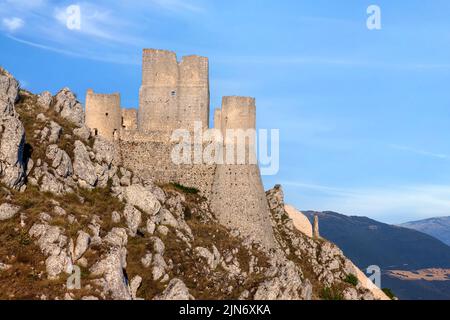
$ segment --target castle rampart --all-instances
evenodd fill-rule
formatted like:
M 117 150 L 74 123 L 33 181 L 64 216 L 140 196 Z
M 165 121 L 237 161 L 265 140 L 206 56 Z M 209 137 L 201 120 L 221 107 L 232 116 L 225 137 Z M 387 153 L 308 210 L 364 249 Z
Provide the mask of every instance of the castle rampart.
M 112 141 L 117 138 L 122 126 L 122 119 L 120 105 L 120 93 L 108 94 L 98 94 L 91 89 L 87 91 L 85 108 L 86 110 L 86 125 L 93 130 L 94 135 L 100 135 L 109 140 Z

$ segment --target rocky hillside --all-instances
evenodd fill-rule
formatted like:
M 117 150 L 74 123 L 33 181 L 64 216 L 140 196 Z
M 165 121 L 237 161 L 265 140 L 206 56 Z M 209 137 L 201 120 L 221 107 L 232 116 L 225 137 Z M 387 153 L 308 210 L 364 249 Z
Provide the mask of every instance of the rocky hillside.
M 99 138 L 91 137 L 89 129 L 84 126 L 83 108 L 69 89 L 63 89 L 55 97 L 47 92 L 37 95 L 20 89 L 16 80 L 6 70 L 0 69 L 0 238 L 0 299 L 367 299 L 373 299 L 374 295 L 355 279 L 356 269 L 335 245 L 323 240 L 314 240 L 298 231 L 285 211 L 282 188 L 278 186 L 266 193 L 272 214 L 272 225 L 277 239 L 276 250 L 268 250 L 250 239 L 245 239 L 235 230 L 229 230 L 220 225 L 209 208 L 208 200 L 198 195 L 196 191 L 176 184 L 158 185 L 121 166 L 114 156 L 114 146 Z

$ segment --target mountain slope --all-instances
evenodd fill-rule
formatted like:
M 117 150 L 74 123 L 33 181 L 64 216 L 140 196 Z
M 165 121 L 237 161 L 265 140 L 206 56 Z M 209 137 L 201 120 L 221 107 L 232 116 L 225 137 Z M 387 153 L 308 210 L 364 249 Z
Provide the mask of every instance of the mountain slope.
M 399 225 L 403 227 L 416 230 L 425 233 L 434 237 L 440 240 L 446 244 L 450 246 L 450 217 L 436 217 L 438 218 L 433 218 L 416 221 L 409 222 Z
M 450 268 L 450 247 L 438 240 L 428 235 L 414 230 L 386 224 L 364 217 L 351 217 L 333 212 L 318 213 L 320 224 L 320 233 L 327 239 L 335 243 L 360 267 L 364 268 L 371 265 L 377 265 L 384 269 L 390 269 L 399 268 L 405 270 L 410 270 L 430 268 L 435 267 L 446 268 Z M 315 213 L 313 212 L 304 212 L 311 220 Z
M 450 281 L 421 281 L 403 280 L 393 276 L 389 270 L 410 270 L 414 272 L 419 269 L 434 268 L 448 269 L 450 265 L 450 248 L 439 240 L 418 231 L 396 226 L 389 225 L 364 217 L 351 217 L 333 212 L 321 212 L 303 211 L 311 221 L 316 213 L 319 217 L 320 231 L 321 236 L 337 244 L 344 252 L 362 271 L 371 265 L 378 265 L 382 271 L 382 287 L 391 288 L 400 299 L 450 299 Z

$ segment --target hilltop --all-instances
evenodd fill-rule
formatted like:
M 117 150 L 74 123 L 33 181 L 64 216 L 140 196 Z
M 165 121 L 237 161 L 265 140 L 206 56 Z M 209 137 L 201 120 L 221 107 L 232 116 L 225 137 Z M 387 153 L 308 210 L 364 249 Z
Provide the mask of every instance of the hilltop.
M 84 111 L 75 94 L 66 87 L 54 96 L 47 92 L 37 95 L 20 89 L 18 82 L 6 70 L 0 69 L 0 237 L 2 244 L 0 251 L 0 298 L 5 299 L 270 299 L 374 299 L 374 295 L 366 288 L 366 284 L 353 280 L 358 270 L 336 245 L 322 239 L 313 239 L 296 230 L 284 207 L 283 191 L 280 185 L 265 193 L 269 214 L 269 221 L 275 240 L 271 249 L 234 229 L 222 225 L 210 207 L 208 199 L 196 190 L 176 183 L 159 184 L 122 165 L 114 158 L 113 144 L 94 134 L 84 123 Z

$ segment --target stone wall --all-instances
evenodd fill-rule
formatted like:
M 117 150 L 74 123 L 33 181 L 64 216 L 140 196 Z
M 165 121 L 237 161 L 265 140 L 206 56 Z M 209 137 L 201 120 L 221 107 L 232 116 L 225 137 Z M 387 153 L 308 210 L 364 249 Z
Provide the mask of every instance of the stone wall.
M 98 94 L 91 89 L 87 91 L 85 111 L 86 117 L 85 124 L 95 132 L 93 133 L 103 137 L 108 140 L 113 141 L 115 137 L 117 137 L 120 131 L 122 124 L 122 118 L 120 106 L 120 93 L 110 94 Z
M 211 191 L 215 172 L 216 165 L 193 164 L 189 165 L 184 164 L 178 165 L 173 162 L 171 156 L 172 151 L 176 143 L 169 143 L 171 132 L 167 131 L 157 131 L 142 133 L 135 131 L 122 131 L 119 143 L 122 161 L 124 166 L 136 172 L 138 172 L 147 178 L 150 178 L 159 183 L 178 183 L 184 186 L 198 189 L 204 197 L 208 197 Z M 196 147 L 192 145 L 192 150 Z
M 196 56 L 186 56 L 178 63 L 175 52 L 160 50 L 146 49 L 143 53 L 143 76 L 139 96 L 140 96 L 138 120 L 139 131 L 170 130 L 181 128 L 192 129 L 195 121 L 201 121 L 204 127 L 208 127 L 209 119 L 209 67 L 207 58 Z
M 137 110 L 135 109 L 122 109 L 122 129 L 125 130 L 137 130 Z

